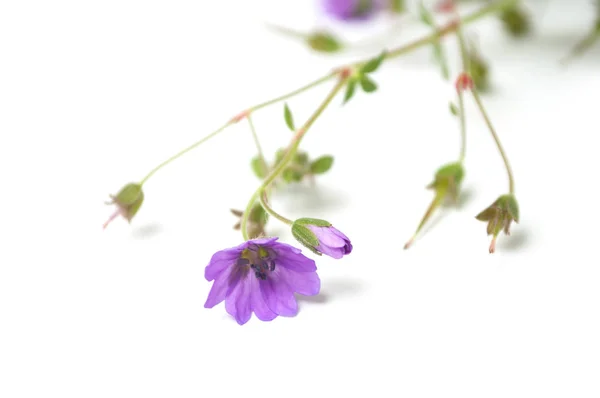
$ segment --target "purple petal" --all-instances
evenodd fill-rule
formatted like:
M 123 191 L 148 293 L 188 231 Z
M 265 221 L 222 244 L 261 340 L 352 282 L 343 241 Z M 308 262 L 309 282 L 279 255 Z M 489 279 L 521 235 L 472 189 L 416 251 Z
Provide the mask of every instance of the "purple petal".
M 225 307 L 227 312 L 234 317 L 238 324 L 243 325 L 250 319 L 252 313 L 251 300 L 251 280 L 254 276 L 252 274 L 248 274 L 246 278 L 241 279 L 227 296 L 225 300 Z
M 211 281 L 215 279 L 225 270 L 233 265 L 239 257 L 241 252 L 244 249 L 239 249 L 241 245 L 235 248 L 226 249 L 218 252 L 213 255 L 209 263 L 205 269 L 205 280 Z
M 275 313 L 279 315 L 288 317 L 297 315 L 298 310 L 297 303 L 292 290 L 277 268 L 275 271 L 270 273 L 268 279 L 259 281 L 260 289 L 263 297 L 268 307 Z
M 279 272 L 293 291 L 301 295 L 310 296 L 317 295 L 320 290 L 320 278 L 316 272 L 297 272 L 284 268 L 280 268 Z
M 266 303 L 262 295 L 258 279 L 253 276 L 250 276 L 249 279 L 251 279 L 251 306 L 258 319 L 262 321 L 270 321 L 277 317 L 277 314 L 272 311 L 271 310 Z
M 315 261 L 303 255 L 300 250 L 289 245 L 281 243 L 277 244 L 277 253 L 276 264 L 285 268 L 299 272 L 315 272 L 317 269 Z
M 215 280 L 204 305 L 205 308 L 211 308 L 220 303 L 225 299 L 228 292 L 231 288 L 230 278 L 231 270 L 234 268 L 232 267 L 222 274 Z

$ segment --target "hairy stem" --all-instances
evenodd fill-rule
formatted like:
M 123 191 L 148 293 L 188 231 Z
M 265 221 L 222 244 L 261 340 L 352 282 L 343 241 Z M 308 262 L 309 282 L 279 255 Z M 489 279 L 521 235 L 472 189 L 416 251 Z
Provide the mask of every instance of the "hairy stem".
M 278 213 L 270 206 L 268 202 L 267 191 L 266 189 L 262 189 L 260 195 L 260 202 L 262 206 L 269 214 L 285 224 L 290 225 L 294 224 L 292 223 L 294 222 Z

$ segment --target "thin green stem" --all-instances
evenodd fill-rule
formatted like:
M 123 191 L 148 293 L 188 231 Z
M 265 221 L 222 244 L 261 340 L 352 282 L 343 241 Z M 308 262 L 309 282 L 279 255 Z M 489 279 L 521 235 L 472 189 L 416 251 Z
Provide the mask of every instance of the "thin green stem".
M 285 168 L 295 154 L 300 143 L 303 137 L 314 123 L 344 86 L 347 80 L 347 75 L 341 74 L 338 82 L 311 116 L 300 129 L 296 132 L 291 141 L 285 154 L 276 166 L 272 169 L 252 196 L 242 217 L 241 229 L 245 240 L 248 240 L 248 235 L 246 229 L 247 222 L 250 212 L 254 203 L 263 190 L 267 188 L 279 175 Z
M 463 162 L 466 154 L 466 129 L 465 112 L 464 103 L 463 90 L 458 90 L 459 114 L 460 125 L 461 143 L 459 161 L 461 163 Z
M 248 114 L 247 118 L 250 128 L 254 141 L 255 145 L 257 149 L 259 158 L 264 168 L 264 170 L 268 170 L 268 165 L 265 159 L 264 154 L 262 150 L 256 130 L 250 114 Z
M 244 241 L 249 241 L 249 237 L 247 227 L 249 216 L 252 211 L 254 205 L 260 193 L 260 190 L 257 190 L 252 196 L 242 216 L 240 228 L 243 236 Z
M 269 214 L 277 219 L 282 222 L 288 225 L 292 225 L 293 223 L 294 222 L 278 213 L 269 205 L 267 195 L 266 189 L 262 188 L 260 192 L 260 202 L 263 207 Z
M 234 122 L 229 121 L 218 129 L 217 130 L 191 145 L 172 156 L 154 168 L 141 180 L 140 185 L 142 185 L 158 171 L 165 166 L 169 164 L 200 145 L 207 141 L 211 138 L 217 135 L 224 130 Z
M 475 88 L 472 88 L 471 92 L 476 103 L 495 142 L 499 152 L 503 160 L 505 166 L 509 181 L 509 193 L 514 194 L 514 180 L 513 173 L 511 168 L 506 154 L 502 146 L 498 136 L 484 107 L 480 98 L 480 97 Z
M 290 92 L 281 96 L 254 106 L 248 109 L 250 112 L 255 111 L 268 106 L 295 96 L 308 90 L 324 83 L 331 79 L 337 75 L 336 70 L 300 88 Z

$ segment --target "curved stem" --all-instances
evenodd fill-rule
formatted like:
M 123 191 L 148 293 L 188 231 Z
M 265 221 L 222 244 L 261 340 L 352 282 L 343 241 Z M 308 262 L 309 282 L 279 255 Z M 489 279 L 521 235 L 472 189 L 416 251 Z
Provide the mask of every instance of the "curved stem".
M 303 137 L 309 129 L 331 102 L 336 95 L 346 84 L 347 78 L 346 74 L 341 74 L 338 82 L 320 105 L 300 129 L 296 132 L 291 141 L 285 154 L 276 166 L 270 172 L 259 187 L 252 196 L 249 202 L 242 218 L 242 232 L 245 240 L 248 240 L 247 232 L 245 227 L 252 207 L 257 198 L 263 190 L 269 186 L 279 175 L 285 168 L 296 152 L 299 145 Z
M 471 92 L 476 103 L 494 140 L 502 158 L 505 166 L 509 181 L 509 193 L 514 194 L 514 180 L 513 173 L 511 168 L 506 154 L 501 144 L 498 136 L 485 109 L 477 92 L 476 89 L 472 88 Z
M 266 189 L 262 188 L 260 192 L 260 202 L 263 207 L 269 214 L 277 219 L 282 222 L 288 225 L 292 225 L 293 221 L 290 220 L 276 212 L 269 204 L 268 201 Z
M 268 165 L 265 159 L 256 131 L 255 127 L 250 114 L 248 114 L 247 118 L 256 147 L 258 152 L 259 158 L 264 168 L 264 170 L 268 170 Z
M 218 134 L 223 131 L 227 127 L 233 123 L 230 121 L 212 133 L 177 153 L 158 165 L 154 168 L 141 180 L 140 185 L 142 185 L 150 178 L 159 170 L 170 163 L 202 144 Z

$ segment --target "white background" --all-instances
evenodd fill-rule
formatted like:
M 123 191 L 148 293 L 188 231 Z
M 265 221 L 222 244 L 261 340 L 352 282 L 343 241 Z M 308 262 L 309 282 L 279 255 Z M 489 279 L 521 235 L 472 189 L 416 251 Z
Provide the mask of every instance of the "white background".
M 312 188 L 302 185 L 276 194 L 273 205 L 290 217 L 308 216 L 326 218 L 352 238 L 355 252 L 341 260 L 317 258 L 323 288 L 319 297 L 301 299 L 298 317 L 237 325 L 220 306 L 210 310 L 202 308 L 210 286 L 202 276 L 212 252 L 241 243 L 230 208 L 242 208 L 258 183 L 247 164 L 255 151 L 246 123 L 241 123 L 160 172 L 145 185 L 146 202 L 131 226 L 119 219 L 103 232 L 100 226 L 113 210 L 102 203 L 125 183 L 137 180 L 164 158 L 205 135 L 248 106 L 292 90 L 347 61 L 376 54 L 389 40 L 338 57 L 313 54 L 298 42 L 264 29 L 267 21 L 306 30 L 327 24 L 346 38 L 361 40 L 385 32 L 386 17 L 362 26 L 331 25 L 308 1 L 115 1 L 3 1 L 0 6 L 0 167 L 0 397 L 346 397 L 600 397 L 600 264 L 598 252 L 598 104 L 600 100 L 599 47 L 564 69 L 557 62 L 590 27 L 595 13 L 590 1 L 536 2 L 535 35 L 519 42 L 504 34 L 494 17 L 470 27 L 491 67 L 493 91 L 483 97 L 513 165 L 522 219 L 509 238 L 501 236 L 496 255 L 489 255 L 485 225 L 473 217 L 508 188 L 502 164 L 483 122 L 468 99 L 468 145 L 464 199 L 459 209 L 445 209 L 409 251 L 402 251 L 432 196 L 425 188 L 437 168 L 458 155 L 458 125 L 447 109 L 454 92 L 432 61 L 430 48 L 390 62 L 375 75 L 381 90 L 369 96 L 361 92 L 344 108 L 339 97 L 302 142 L 311 155 L 335 154 L 335 166 Z M 289 141 L 280 104 L 256 114 L 255 122 L 268 154 Z M 298 121 L 304 121 L 329 89 L 324 86 L 289 102 Z M 427 32 L 409 17 L 391 41 L 400 44 Z M 293 244 L 290 233 L 273 220 L 268 231 Z M 446 39 L 453 74 L 457 72 L 456 42 Z

